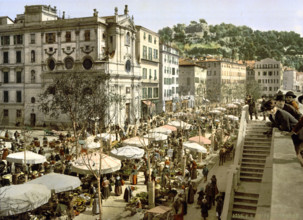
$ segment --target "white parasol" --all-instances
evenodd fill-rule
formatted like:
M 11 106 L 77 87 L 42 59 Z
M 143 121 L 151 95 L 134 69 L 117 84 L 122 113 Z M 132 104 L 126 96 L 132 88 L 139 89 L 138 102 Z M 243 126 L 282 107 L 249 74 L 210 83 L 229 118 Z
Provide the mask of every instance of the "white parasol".
M 112 141 L 116 141 L 116 134 L 104 133 L 100 133 L 102 134 L 97 134 L 97 137 L 101 137 L 102 139 L 106 141 L 111 140 Z M 119 139 L 119 134 L 118 136 L 118 141 Z
M 144 135 L 144 138 L 146 138 L 150 140 L 160 141 L 164 141 L 167 140 L 168 136 L 168 135 L 163 134 L 159 133 L 154 133 L 156 132 L 152 133 L 151 133 Z
M 186 148 L 192 151 L 203 153 L 207 153 L 207 149 L 201 145 L 193 142 L 184 142 L 183 144 L 184 148 Z
M 120 159 L 139 159 L 143 157 L 145 152 L 143 149 L 137 147 L 131 146 L 123 146 L 125 147 L 118 148 L 111 150 L 111 154 L 115 157 L 119 158 Z
M 76 172 L 82 174 L 88 174 L 92 172 L 93 171 L 95 172 L 99 172 L 100 156 L 101 158 L 101 174 L 105 174 L 114 172 L 121 169 L 121 162 L 119 159 L 109 156 L 105 154 L 95 153 L 91 153 L 93 154 L 84 154 L 76 160 L 77 161 L 72 162 L 72 172 Z
M 81 185 L 81 182 L 79 178 L 73 176 L 56 173 L 52 173 L 45 175 L 38 178 L 30 181 L 25 184 L 39 184 L 47 186 L 49 190 L 54 190 L 55 193 L 58 193 L 75 189 Z
M 172 132 L 173 131 L 169 129 L 162 126 L 163 127 L 159 127 L 155 128 L 149 130 L 150 133 L 161 133 L 166 135 L 170 135 Z
M 217 110 L 211 110 L 213 111 L 209 111 L 209 113 L 214 114 L 221 114 L 221 111 Z
M 9 162 L 20 163 L 24 163 L 25 157 L 27 158 L 26 159 L 25 163 L 28 164 L 38 164 L 46 162 L 46 157 L 42 155 L 35 153 L 31 151 L 27 151 L 24 153 L 25 152 L 20 152 L 9 154 L 6 159 Z M 26 154 L 26 156 L 24 155 Z
M 46 186 L 38 184 L 21 184 L 19 185 L 14 185 L 2 187 L 0 189 L 0 193 L 1 197 L 0 202 L 0 216 L 7 216 L 14 215 L 22 213 L 33 210 L 47 203 L 51 196 L 51 192 Z
M 226 108 L 220 107 L 218 107 L 213 110 L 226 111 Z
M 184 129 L 186 130 L 190 129 L 192 125 L 180 120 L 174 120 L 176 121 L 172 121 L 167 124 L 175 127 L 176 127 L 180 129 Z
M 239 119 L 237 116 L 231 115 L 227 115 L 226 117 L 231 120 L 236 121 L 240 120 Z
M 238 106 L 234 103 L 229 103 L 231 104 L 227 104 L 226 107 L 229 108 L 238 108 Z

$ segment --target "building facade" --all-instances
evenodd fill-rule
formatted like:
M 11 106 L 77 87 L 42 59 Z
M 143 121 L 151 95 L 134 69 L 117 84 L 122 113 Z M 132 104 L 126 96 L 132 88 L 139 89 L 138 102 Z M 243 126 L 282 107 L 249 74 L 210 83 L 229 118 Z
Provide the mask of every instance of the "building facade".
M 127 120 L 131 122 L 140 117 L 139 107 L 141 103 L 134 98 L 141 96 L 140 67 L 136 55 L 136 30 L 133 20 L 128 14 L 128 9 L 125 5 L 124 14 L 118 15 L 118 9 L 116 8 L 113 16 L 99 17 L 98 12 L 95 8 L 91 17 L 66 19 L 63 12 L 63 17 L 58 17 L 56 7 L 41 5 L 33 5 L 25 7 L 25 14 L 18 15 L 14 22 L 7 17 L 1 17 L 0 34 L 1 39 L 0 52 L 0 61 L 1 83 L 0 91 L 1 97 L 0 101 L 1 123 L 7 125 L 13 125 L 17 123 L 34 126 L 56 123 L 57 119 L 50 118 L 39 111 L 37 102 L 39 94 L 43 92 L 47 84 L 52 81 L 54 75 L 79 71 L 104 74 L 110 74 L 111 78 L 110 83 L 111 91 L 125 97 L 125 103 L 117 103 L 111 106 L 109 117 L 113 118 L 113 123 L 122 125 Z M 69 121 L 63 115 L 59 121 Z
M 296 91 L 296 86 L 297 74 L 296 70 L 289 68 L 285 68 L 283 72 L 283 89 L 285 90 L 289 90 Z
M 282 63 L 273 59 L 267 58 L 262 60 L 255 63 L 255 76 L 257 81 L 260 86 L 262 95 L 264 95 L 267 97 L 274 97 L 275 93 L 282 87 L 283 84 Z
M 209 60 L 198 61 L 197 63 L 201 65 L 202 67 L 207 68 L 207 74 L 206 87 L 207 99 L 217 102 L 228 102 L 239 99 L 243 99 L 245 94 L 246 70 L 246 66 L 239 62 L 235 62 L 230 60 L 214 59 L 207 59 Z
M 139 99 L 142 101 L 141 106 L 141 114 L 144 119 L 151 115 L 155 114 L 159 104 L 159 38 L 158 34 L 144 27 L 140 26 L 136 26 L 136 52 L 139 63 L 141 67 L 141 81 L 142 97 Z
M 171 46 L 163 44 L 160 44 L 160 72 L 159 81 L 160 93 L 158 109 L 158 113 L 165 112 L 172 112 L 176 110 L 177 105 L 175 104 L 179 102 L 179 86 L 178 82 L 179 78 L 179 51 Z
M 182 108 L 192 108 L 196 106 L 196 107 L 202 104 L 205 99 L 206 93 L 206 84 L 207 70 L 193 61 L 189 60 L 180 60 L 179 63 L 180 74 L 179 75 L 179 85 L 180 103 Z

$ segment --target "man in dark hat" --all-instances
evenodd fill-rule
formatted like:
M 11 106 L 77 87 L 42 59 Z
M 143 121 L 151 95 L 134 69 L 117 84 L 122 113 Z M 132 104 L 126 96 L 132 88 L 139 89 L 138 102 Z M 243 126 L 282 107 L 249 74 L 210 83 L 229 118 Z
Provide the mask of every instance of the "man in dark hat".
M 284 110 L 278 108 L 275 104 L 274 100 L 268 100 L 264 105 L 264 110 L 268 112 L 269 114 L 269 118 L 272 123 L 272 126 L 275 127 L 280 128 L 278 129 L 282 131 L 286 131 L 290 132 L 295 125 L 296 125 L 298 121 L 290 114 Z
M 292 115 L 292 116 L 298 120 L 302 117 L 302 114 L 298 111 L 291 105 L 285 103 L 285 98 L 283 94 L 284 93 L 278 93 L 276 96 L 275 100 L 276 102 L 276 106 L 281 109 L 286 111 Z
M 292 105 L 298 112 L 299 110 L 299 108 L 298 104 L 295 100 L 296 96 L 292 91 L 288 91 L 285 95 L 285 101 L 286 103 Z
M 246 103 L 249 107 L 249 112 L 250 118 L 252 121 L 253 115 L 254 114 L 256 119 L 258 119 L 258 117 L 256 109 L 256 105 L 254 99 L 249 95 L 248 94 L 245 101 L 245 105 Z

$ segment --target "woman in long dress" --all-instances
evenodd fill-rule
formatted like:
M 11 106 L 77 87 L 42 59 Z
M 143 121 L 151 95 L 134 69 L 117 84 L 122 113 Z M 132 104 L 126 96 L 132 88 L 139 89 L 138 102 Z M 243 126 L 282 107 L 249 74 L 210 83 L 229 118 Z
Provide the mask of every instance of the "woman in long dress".
M 119 174 L 116 178 L 115 185 L 115 194 L 116 196 L 120 196 L 122 193 L 122 182 L 120 177 Z

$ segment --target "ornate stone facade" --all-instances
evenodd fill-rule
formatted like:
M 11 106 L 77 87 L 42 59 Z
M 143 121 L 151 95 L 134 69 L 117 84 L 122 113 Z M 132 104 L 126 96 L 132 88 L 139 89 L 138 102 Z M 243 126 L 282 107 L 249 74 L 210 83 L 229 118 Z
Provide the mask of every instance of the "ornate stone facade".
M 57 16 L 57 9 L 42 5 L 25 6 L 25 14 L 18 15 L 14 22 L 7 17 L 0 17 L 0 71 L 1 75 L 0 100 L 1 124 L 12 125 L 19 123 L 27 125 L 36 126 L 55 124 L 58 120 L 47 117 L 38 109 L 38 96 L 43 90 L 44 86 L 52 80 L 52 76 L 59 73 L 78 71 L 86 71 L 94 73 L 107 73 L 111 75 L 110 85 L 112 90 L 125 98 L 125 102 L 111 106 L 110 111 L 114 119 L 113 123 L 122 125 L 127 120 L 132 123 L 135 119 L 140 117 L 139 107 L 140 103 L 133 97 L 140 97 L 141 91 L 141 81 L 140 67 L 136 55 L 136 30 L 133 20 L 128 14 L 127 5 L 123 14 L 118 16 L 118 8 L 113 16 L 99 17 L 98 10 L 94 10 L 92 17 L 65 19 L 64 12 L 61 18 Z M 68 122 L 67 118 L 62 115 L 61 122 Z

